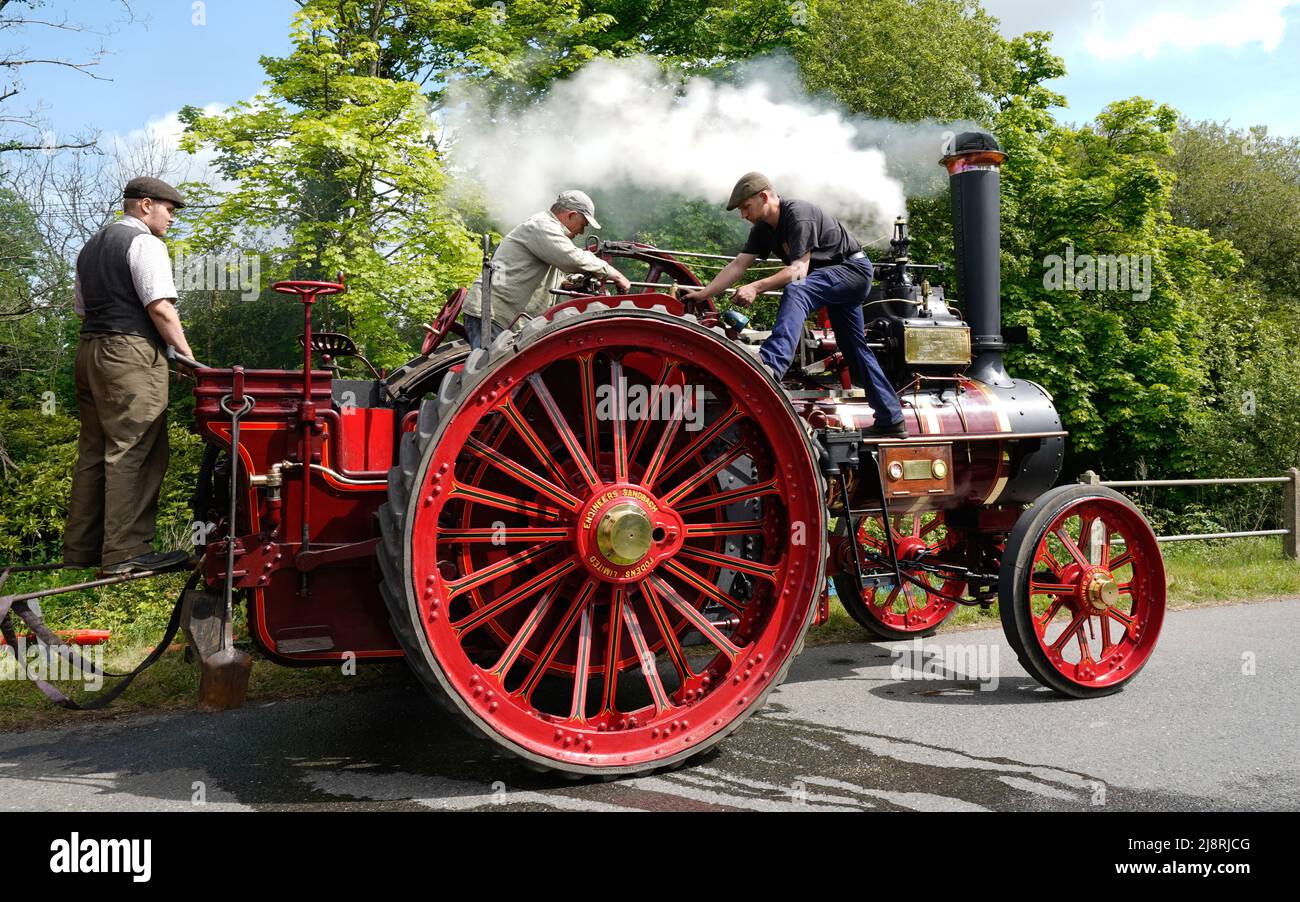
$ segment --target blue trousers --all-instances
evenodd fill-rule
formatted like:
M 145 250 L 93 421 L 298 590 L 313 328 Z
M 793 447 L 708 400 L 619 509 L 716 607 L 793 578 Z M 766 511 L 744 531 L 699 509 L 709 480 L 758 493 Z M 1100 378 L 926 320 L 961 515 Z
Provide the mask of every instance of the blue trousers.
M 467 334 L 467 340 L 472 350 L 483 346 L 481 331 L 481 316 L 467 314 L 461 318 Z M 491 324 L 491 333 L 488 343 L 493 341 L 505 330 L 494 321 Z
M 813 271 L 802 281 L 789 283 L 784 290 L 771 336 L 764 342 L 760 350 L 760 359 L 782 377 L 792 363 L 805 319 L 811 314 L 823 308 L 827 309 L 839 350 L 844 354 L 854 384 L 864 388 L 879 425 L 894 424 L 904 418 L 896 393 L 866 341 L 862 305 L 871 286 L 872 268 L 869 260 L 862 258 Z

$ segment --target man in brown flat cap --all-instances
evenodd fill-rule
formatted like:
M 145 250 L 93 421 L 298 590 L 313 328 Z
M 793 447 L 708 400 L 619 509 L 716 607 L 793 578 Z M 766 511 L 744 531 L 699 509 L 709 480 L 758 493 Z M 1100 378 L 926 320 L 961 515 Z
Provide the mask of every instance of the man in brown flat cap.
M 75 366 L 75 383 L 81 423 L 77 459 L 64 537 L 64 560 L 71 565 L 100 566 L 104 575 L 173 567 L 188 560 L 188 551 L 153 552 L 158 499 L 169 456 L 166 421 L 168 397 L 167 346 L 186 357 L 193 357 L 173 303 L 177 296 L 167 249 L 162 239 L 184 201 L 176 189 L 155 177 L 132 178 L 124 190 L 124 216 L 99 231 L 80 252 L 76 266 L 76 312 L 82 321 Z
M 843 352 L 854 383 L 864 388 L 875 415 L 874 425 L 863 433 L 869 436 L 905 438 L 908 434 L 897 395 L 866 341 L 862 308 L 872 283 L 873 267 L 859 243 L 842 224 L 810 202 L 781 198 L 767 177 L 757 171 L 745 174 L 734 187 L 726 209 L 736 209 L 753 226 L 741 252 L 706 286 L 687 297 L 700 300 L 717 295 L 738 281 L 750 265 L 775 253 L 785 265 L 782 270 L 738 288 L 731 300 L 747 308 L 761 291 L 783 289 L 772 334 L 761 346 L 759 357 L 781 379 L 793 361 L 807 315 L 826 307 L 839 348 Z

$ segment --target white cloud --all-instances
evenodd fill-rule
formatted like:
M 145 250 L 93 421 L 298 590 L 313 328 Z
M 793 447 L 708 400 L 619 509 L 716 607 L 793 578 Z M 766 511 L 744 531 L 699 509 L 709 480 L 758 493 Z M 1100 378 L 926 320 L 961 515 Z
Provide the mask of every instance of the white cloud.
M 1085 37 L 1085 45 L 1092 54 L 1102 60 L 1122 59 L 1137 56 L 1152 59 L 1167 47 L 1185 52 L 1205 47 L 1241 48 L 1249 44 L 1259 44 L 1264 52 L 1271 53 L 1280 45 L 1287 29 L 1286 9 L 1299 6 L 1298 0 L 1237 0 L 1213 11 L 1190 13 L 1180 10 L 1159 10 L 1138 21 L 1121 28 L 1106 21 L 1106 4 L 1101 5 L 1100 21 L 1095 21 Z
M 1058 53 L 1076 47 L 1103 61 L 1141 57 L 1149 60 L 1168 50 L 1185 52 L 1212 47 L 1236 49 L 1255 44 L 1268 54 L 1279 48 L 1288 27 L 1287 11 L 1300 12 L 1300 0 L 1159 0 L 1139 4 L 1109 0 L 1066 0 L 1048 5 L 1038 0 L 984 0 L 983 7 L 1000 20 L 1002 33 L 1011 36 L 1030 30 L 1054 31 Z

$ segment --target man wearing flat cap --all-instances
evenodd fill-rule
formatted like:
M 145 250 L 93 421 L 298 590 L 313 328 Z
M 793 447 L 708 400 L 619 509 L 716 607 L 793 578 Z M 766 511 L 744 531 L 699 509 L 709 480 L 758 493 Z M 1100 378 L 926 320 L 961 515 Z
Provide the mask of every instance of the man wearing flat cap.
M 473 348 L 488 344 L 521 315 L 538 316 L 551 306 L 556 298 L 549 290 L 558 286 L 564 275 L 580 272 L 610 279 L 624 292 L 631 286 L 628 279 L 615 267 L 591 253 L 574 245 L 572 240 L 588 228 L 599 229 L 592 198 L 580 190 L 567 190 L 560 193 L 549 209 L 535 214 L 514 228 L 504 237 L 491 258 L 492 278 L 491 285 L 492 335 L 481 337 L 481 279 L 471 286 L 463 307 L 463 317 L 468 339 Z
M 77 459 L 64 537 L 64 561 L 75 566 L 99 566 L 105 575 L 173 567 L 188 560 L 187 551 L 153 552 L 158 499 L 169 456 L 166 421 L 168 397 L 168 345 L 186 357 L 193 357 L 173 303 L 177 296 L 167 249 L 162 239 L 184 201 L 176 189 L 155 177 L 132 178 L 124 190 L 124 216 L 99 231 L 80 252 L 76 266 L 75 309 L 82 322 L 75 366 L 75 383 L 81 423 Z
M 813 204 L 800 200 L 782 199 L 763 173 L 749 172 L 736 183 L 726 209 L 737 209 L 752 226 L 743 250 L 709 284 L 689 297 L 700 300 L 720 294 L 740 279 L 750 265 L 775 253 L 786 266 L 777 272 L 736 289 L 732 301 L 748 308 L 760 292 L 783 288 L 773 332 L 760 348 L 760 358 L 781 379 L 792 363 L 806 317 L 826 307 L 840 351 L 844 354 L 853 382 L 863 388 L 875 413 L 875 424 L 863 434 L 875 437 L 907 437 L 907 432 L 897 394 L 866 342 L 863 309 L 874 271 L 861 246 L 843 225 Z

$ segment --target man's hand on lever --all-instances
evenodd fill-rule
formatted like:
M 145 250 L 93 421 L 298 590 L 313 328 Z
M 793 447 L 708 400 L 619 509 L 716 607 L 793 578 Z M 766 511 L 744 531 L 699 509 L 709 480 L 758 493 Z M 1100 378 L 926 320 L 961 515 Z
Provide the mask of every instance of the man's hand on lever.
M 616 272 L 610 277 L 620 293 L 627 293 L 631 287 L 631 283 L 629 279 L 620 272 Z

